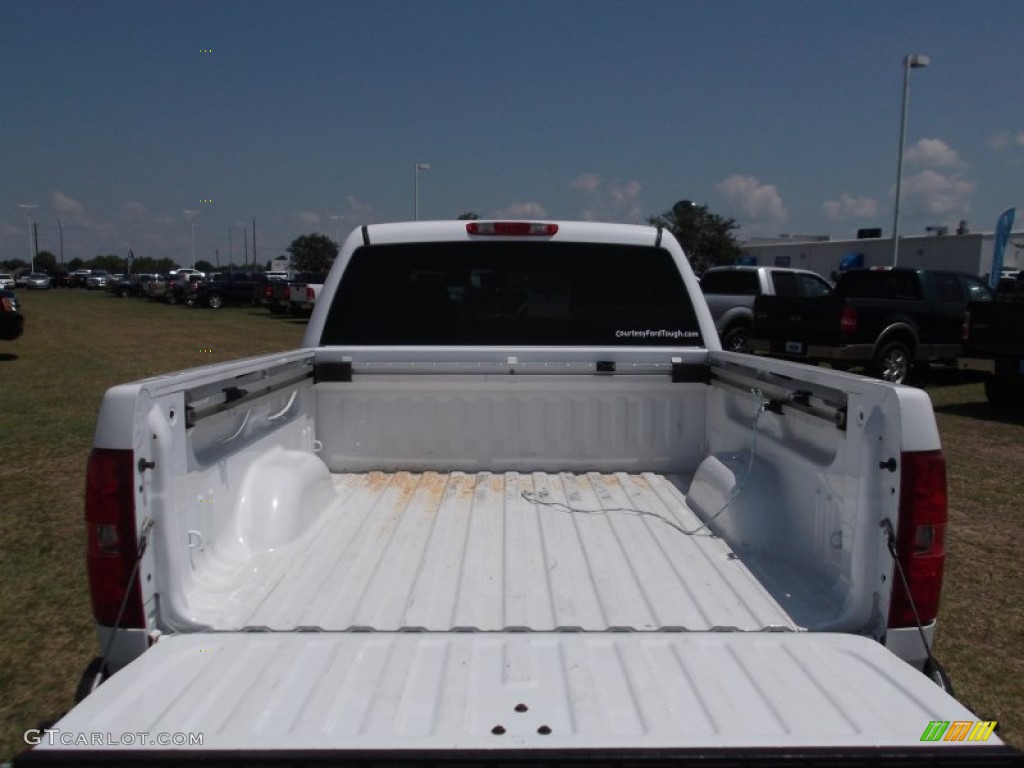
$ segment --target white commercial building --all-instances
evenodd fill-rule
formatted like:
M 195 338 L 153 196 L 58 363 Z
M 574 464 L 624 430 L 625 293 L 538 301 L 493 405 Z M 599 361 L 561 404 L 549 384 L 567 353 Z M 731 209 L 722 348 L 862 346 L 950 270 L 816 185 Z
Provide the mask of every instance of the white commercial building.
M 842 265 L 871 267 L 892 265 L 892 239 L 879 237 L 849 240 L 833 240 L 828 237 L 782 235 L 777 238 L 754 238 L 740 243 L 745 263 L 755 263 L 760 266 L 784 266 L 811 270 L 827 278 L 838 272 Z M 935 234 L 901 237 L 898 250 L 898 266 L 909 267 L 955 270 L 987 277 L 992 268 L 994 233 L 966 233 L 962 234 Z M 1024 270 L 1024 230 L 1015 230 L 1011 234 L 1004 253 L 1003 269 Z

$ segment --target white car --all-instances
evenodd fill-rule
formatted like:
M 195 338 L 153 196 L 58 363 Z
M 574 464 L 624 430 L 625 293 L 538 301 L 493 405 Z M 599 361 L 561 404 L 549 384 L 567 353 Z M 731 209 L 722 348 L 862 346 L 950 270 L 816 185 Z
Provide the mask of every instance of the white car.
M 30 273 L 26 280 L 25 286 L 30 289 L 49 289 L 51 286 L 51 279 L 47 273 Z
M 7 273 L 0 273 L 0 289 L 15 289 L 15 281 L 12 275 Z
M 197 275 L 201 278 L 206 277 L 205 273 L 197 269 L 191 268 L 180 268 L 173 270 L 168 274 L 175 276 L 187 277 L 191 275 Z
M 106 270 L 100 269 L 92 271 L 85 279 L 85 285 L 87 289 L 94 289 L 105 288 L 109 279 L 109 274 Z

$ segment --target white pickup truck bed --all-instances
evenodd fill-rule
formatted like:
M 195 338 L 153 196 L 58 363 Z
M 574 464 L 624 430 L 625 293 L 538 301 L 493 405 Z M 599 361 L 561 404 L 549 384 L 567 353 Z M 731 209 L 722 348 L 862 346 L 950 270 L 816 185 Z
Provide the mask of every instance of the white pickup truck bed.
M 688 479 L 652 473 L 633 474 L 376 472 L 333 474 L 338 496 L 307 535 L 264 564 L 249 561 L 243 571 L 226 568 L 207 569 L 197 585 L 203 596 L 191 601 L 202 617 L 204 601 L 213 626 L 221 628 L 352 630 L 502 631 L 513 630 L 797 630 L 797 626 L 724 540 L 708 532 L 687 505 L 681 489 Z
M 90 583 L 110 678 L 56 725 L 75 739 L 43 744 L 29 756 L 40 761 L 180 763 L 191 753 L 218 764 L 334 762 L 349 765 L 677 765 L 699 757 L 719 765 L 913 757 L 930 760 L 941 750 L 997 755 L 998 742 L 922 747 L 922 736 L 955 719 L 957 734 L 973 715 L 923 674 L 941 574 L 945 476 L 931 404 L 925 393 L 849 375 L 720 351 L 695 278 L 672 234 L 651 228 L 582 224 L 437 222 L 362 228 L 348 238 L 299 350 L 119 385 L 104 397 L 87 476 Z M 908 623 L 893 560 L 910 573 L 928 625 Z M 203 736 L 197 741 L 106 740 L 127 732 Z

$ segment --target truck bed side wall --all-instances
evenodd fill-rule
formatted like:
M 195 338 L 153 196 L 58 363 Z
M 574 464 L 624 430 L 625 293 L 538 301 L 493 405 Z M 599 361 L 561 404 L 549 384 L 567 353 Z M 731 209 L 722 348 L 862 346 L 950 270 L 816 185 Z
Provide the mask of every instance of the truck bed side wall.
M 752 381 L 722 376 L 708 395 L 708 457 L 696 474 L 687 499 L 703 518 L 714 516 L 713 530 L 725 538 L 795 620 L 809 629 L 880 632 L 880 604 L 888 601 L 885 577 L 890 567 L 877 523 L 884 517 L 896 515 L 895 475 L 878 471 L 879 463 L 898 450 L 898 407 L 885 390 L 869 380 L 794 363 L 761 360 L 751 368 L 759 372 Z M 783 393 L 763 383 L 763 399 L 773 400 L 772 408 L 759 413 L 759 399 L 743 386 L 772 380 L 768 371 L 777 371 L 809 394 L 810 409 L 791 405 Z M 843 407 L 844 429 L 835 424 L 836 406 Z

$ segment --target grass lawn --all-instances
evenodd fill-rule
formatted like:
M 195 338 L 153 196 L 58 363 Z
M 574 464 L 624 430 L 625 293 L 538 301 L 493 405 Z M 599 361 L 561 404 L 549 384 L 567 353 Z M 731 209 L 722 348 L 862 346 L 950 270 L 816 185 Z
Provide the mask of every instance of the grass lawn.
M 999 721 L 998 735 L 1018 748 L 1024 748 L 1024 547 L 1020 542 L 1024 522 L 1024 404 L 1012 414 L 994 412 L 987 404 L 981 383 L 930 387 L 946 458 L 949 502 L 946 567 L 935 655 L 949 670 L 957 697 L 983 719 Z
M 14 342 L 0 342 L 0 603 L 0 761 L 24 749 L 23 732 L 68 710 L 82 669 L 97 652 L 85 577 L 83 516 L 85 468 L 100 400 L 108 386 L 168 371 L 298 347 L 306 323 L 252 308 L 191 309 L 79 290 L 38 291 L 19 291 L 27 321 L 25 336 Z M 1024 746 L 1024 551 L 1019 542 L 1024 520 L 1024 418 L 999 418 L 986 407 L 980 385 L 951 380 L 930 387 L 948 460 L 950 504 L 947 567 L 936 654 L 951 672 L 957 695 L 982 718 L 998 720 L 1001 737 Z

